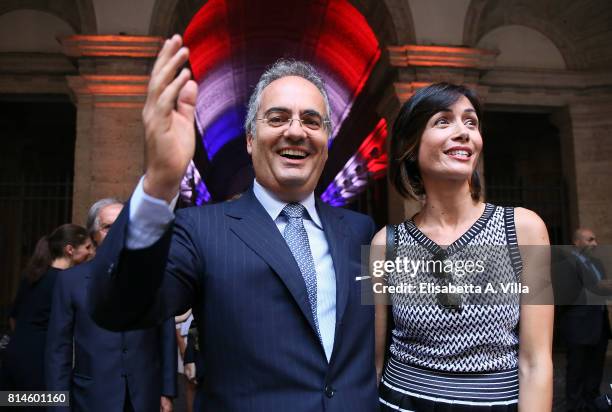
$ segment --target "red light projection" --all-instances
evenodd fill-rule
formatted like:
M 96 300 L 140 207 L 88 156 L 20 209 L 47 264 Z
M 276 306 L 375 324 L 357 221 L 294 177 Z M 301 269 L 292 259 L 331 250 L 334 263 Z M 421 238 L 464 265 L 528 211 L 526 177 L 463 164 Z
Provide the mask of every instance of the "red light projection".
M 194 78 L 198 81 L 212 68 L 229 59 L 230 55 L 230 41 L 228 29 L 229 24 L 226 12 L 227 5 L 225 0 L 211 0 L 197 12 L 188 26 L 184 34 L 184 42 L 190 49 L 190 61 L 193 72 Z
M 366 161 L 367 169 L 373 179 L 377 179 L 385 175 L 387 166 L 388 158 L 385 146 L 387 135 L 387 123 L 385 119 L 381 119 L 375 128 L 362 143 L 358 150 L 360 157 Z
M 356 154 L 352 156 L 330 184 L 321 196 L 322 199 L 333 206 L 342 206 L 348 204 L 360 193 L 367 187 L 369 181 L 383 177 L 386 173 L 388 157 L 386 152 L 385 145 L 387 134 L 387 124 L 385 119 L 381 119 L 373 130 L 361 144 Z
M 373 67 L 380 56 L 380 51 L 377 40 L 364 17 L 347 1 L 329 1 L 324 21 L 321 27 L 316 48 L 316 58 L 325 62 L 332 73 L 338 75 L 344 84 L 348 85 L 353 91 L 353 97 L 359 94 Z
M 250 161 L 243 144 L 244 137 L 243 120 L 248 97 L 263 71 L 280 58 L 306 60 L 316 67 L 326 83 L 334 128 L 330 136 L 330 146 L 381 55 L 378 41 L 363 15 L 347 0 L 294 0 L 290 2 L 279 0 L 244 1 L 238 0 L 209 0 L 195 15 L 184 33 L 185 44 L 190 50 L 190 64 L 199 88 L 196 104 L 196 124 L 202 140 L 203 153 L 202 160 L 194 159 L 194 164 L 199 168 L 213 199 L 231 197 L 227 176 L 244 169 L 244 164 Z M 206 173 L 204 164 L 208 164 L 219 176 Z
M 210 0 L 198 11 L 184 33 L 185 44 L 190 48 L 190 63 L 197 83 L 217 83 L 206 77 L 210 76 L 219 77 L 229 72 L 234 74 L 224 89 L 225 94 L 246 95 L 244 88 L 253 86 L 263 69 L 281 57 L 301 59 L 311 62 L 321 71 L 327 83 L 334 114 L 338 124 L 345 118 L 355 98 L 359 94 L 380 56 L 378 41 L 366 20 L 348 0 L 331 0 L 314 2 L 309 0 L 294 0 L 289 6 L 285 1 L 274 0 L 247 2 L 235 0 Z

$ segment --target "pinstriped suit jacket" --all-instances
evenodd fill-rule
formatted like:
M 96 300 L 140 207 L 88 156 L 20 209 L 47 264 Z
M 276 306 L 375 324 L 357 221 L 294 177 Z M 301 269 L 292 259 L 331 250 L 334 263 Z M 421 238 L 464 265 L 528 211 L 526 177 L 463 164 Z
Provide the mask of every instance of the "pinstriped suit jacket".
M 342 411 L 353 412 L 377 410 L 374 356 L 374 307 L 361 304 L 361 286 L 354 278 L 360 274 L 360 246 L 369 244 L 375 228 L 371 218 L 348 210 L 333 208 L 319 201 L 317 206 L 333 259 L 337 285 L 335 341 L 331 358 L 328 362 L 316 332 L 302 275 L 286 243 L 271 218 L 250 190 L 237 200 L 209 206 L 180 210 L 166 234 L 151 247 L 141 250 L 126 250 L 125 237 L 129 214 L 128 206 L 124 208 L 96 256 L 94 276 L 91 283 L 90 302 L 94 319 L 104 327 L 120 330 L 152 326 L 169 315 L 176 315 L 193 306 L 204 358 L 205 376 L 201 394 L 205 411 Z

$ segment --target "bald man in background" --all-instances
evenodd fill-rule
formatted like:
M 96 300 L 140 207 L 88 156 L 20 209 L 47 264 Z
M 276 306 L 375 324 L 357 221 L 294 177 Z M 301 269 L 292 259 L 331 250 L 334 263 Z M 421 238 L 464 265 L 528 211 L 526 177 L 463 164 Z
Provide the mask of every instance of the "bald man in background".
M 607 277 L 604 264 L 592 254 L 598 244 L 595 234 L 590 228 L 578 228 L 573 235 L 574 248 L 566 262 L 563 274 L 572 285 L 571 290 L 578 292 L 572 305 L 562 307 L 561 330 L 567 346 L 566 397 L 568 411 L 594 410 L 594 401 L 600 394 L 600 388 L 608 342 L 611 335 L 607 307 L 604 300 L 612 294 L 612 283 Z

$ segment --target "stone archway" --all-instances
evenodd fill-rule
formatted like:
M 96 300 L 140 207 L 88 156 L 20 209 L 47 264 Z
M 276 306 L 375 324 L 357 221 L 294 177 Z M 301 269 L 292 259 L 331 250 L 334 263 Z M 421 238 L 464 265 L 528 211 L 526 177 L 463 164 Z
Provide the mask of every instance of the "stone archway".
M 551 114 L 551 121 L 559 129 L 563 163 L 563 174 L 566 178 L 569 207 L 570 232 L 578 226 L 598 227 L 597 236 L 604 242 L 612 240 L 611 217 L 609 211 L 609 201 L 612 197 L 612 190 L 608 184 L 612 168 L 606 149 L 609 145 L 606 132 L 612 124 L 609 116 L 603 114 L 612 107 L 609 78 L 601 78 L 601 73 L 608 72 L 612 66 L 612 27 L 608 24 L 612 16 L 612 9 L 607 0 L 586 0 L 580 3 L 566 0 L 543 0 L 536 2 L 524 0 L 472 0 L 466 14 L 463 41 L 466 45 L 476 46 L 484 36 L 499 28 L 515 25 L 537 30 L 550 40 L 563 56 L 567 69 L 545 69 L 526 66 L 512 67 L 501 67 L 495 64 L 480 78 L 479 84 L 487 93 L 486 97 L 487 105 L 499 105 L 507 108 L 520 107 L 524 110 L 531 108 L 546 108 Z
M 35 0 L 6 0 L 0 6 L 0 15 L 17 10 L 29 9 L 41 11 L 49 13 L 67 22 L 73 28 L 76 33 L 85 34 L 95 34 L 97 31 L 97 26 L 94 7 L 91 0 L 58 0 L 42 2 Z
M 580 70 L 592 68 L 603 68 L 612 64 L 612 50 L 608 47 L 612 39 L 612 29 L 609 25 L 612 12 L 606 0 L 589 0 L 578 3 L 570 0 L 547 0 L 536 2 L 521 0 L 472 0 L 465 16 L 463 43 L 473 47 L 485 34 L 498 27 L 509 25 L 522 25 L 541 32 L 553 42 L 562 54 L 569 70 Z

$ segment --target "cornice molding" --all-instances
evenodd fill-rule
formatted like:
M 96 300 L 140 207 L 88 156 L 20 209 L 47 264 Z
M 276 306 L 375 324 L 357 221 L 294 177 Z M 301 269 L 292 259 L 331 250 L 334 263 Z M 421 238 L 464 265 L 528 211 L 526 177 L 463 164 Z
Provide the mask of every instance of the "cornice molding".
M 67 76 L 68 85 L 76 97 L 77 101 L 86 101 L 91 99 L 96 105 L 104 105 L 120 107 L 141 107 L 146 97 L 147 87 L 149 76 L 129 75 L 82 75 L 80 76 Z
M 416 91 L 422 88 L 429 86 L 433 82 L 410 81 L 412 82 L 398 82 L 394 83 L 395 92 L 397 97 L 401 104 L 408 100 Z M 476 90 L 479 96 L 484 99 L 488 93 L 488 87 L 474 83 L 469 83 L 458 81 L 454 83 L 460 83 L 469 88 Z M 447 81 L 453 82 L 451 78 Z
M 388 46 L 390 64 L 395 67 L 439 67 L 473 69 L 486 70 L 494 67 L 496 58 L 498 54 L 498 51 L 465 47 L 424 45 L 414 45 L 409 44 L 397 46 Z
M 143 58 L 155 58 L 163 42 L 163 38 L 156 36 L 134 36 L 112 35 L 72 35 L 59 38 L 64 54 L 71 57 L 120 57 Z
M 524 101 L 529 102 L 530 98 L 546 103 L 565 104 L 584 94 L 595 95 L 609 95 L 612 90 L 612 74 L 607 71 L 578 71 L 547 69 L 502 67 L 496 66 L 497 51 L 464 47 L 408 45 L 388 46 L 390 65 L 397 68 L 399 75 L 399 81 L 394 83 L 395 94 L 400 103 L 405 102 L 419 89 L 427 86 L 432 83 L 443 81 L 465 85 L 476 90 L 486 102 L 489 96 L 493 102 L 503 101 L 507 96 L 511 102 Z

